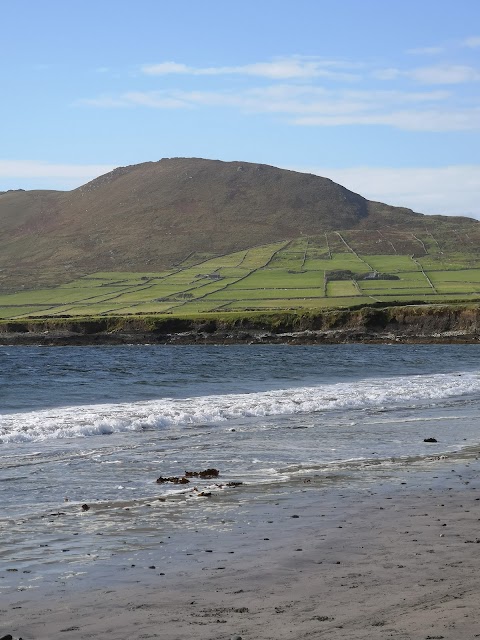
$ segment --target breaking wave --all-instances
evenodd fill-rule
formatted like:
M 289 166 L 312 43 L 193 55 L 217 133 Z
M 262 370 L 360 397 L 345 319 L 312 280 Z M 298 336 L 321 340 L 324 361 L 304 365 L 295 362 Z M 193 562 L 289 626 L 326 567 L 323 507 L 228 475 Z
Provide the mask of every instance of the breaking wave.
M 219 424 L 234 420 L 253 417 L 284 416 L 303 413 L 307 414 L 337 410 L 355 410 L 409 406 L 416 403 L 430 403 L 480 392 L 480 372 L 470 372 L 369 379 L 355 382 L 292 388 L 244 394 L 231 394 L 175 399 L 171 398 L 141 402 L 63 407 L 54 409 L 0 415 L 0 443 L 37 441 L 54 438 L 67 438 L 156 429 L 181 429 L 189 425 Z

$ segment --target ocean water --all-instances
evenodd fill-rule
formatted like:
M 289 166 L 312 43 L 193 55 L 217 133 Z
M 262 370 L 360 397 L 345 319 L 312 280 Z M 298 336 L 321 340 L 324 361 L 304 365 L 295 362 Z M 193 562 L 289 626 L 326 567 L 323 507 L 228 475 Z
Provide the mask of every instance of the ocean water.
M 231 509 L 312 481 L 355 483 L 396 466 L 480 444 L 480 345 L 428 345 L 230 346 L 145 346 L 99 347 L 0 347 L 0 568 L 52 566 L 61 561 L 76 564 L 138 548 L 169 532 L 204 526 L 227 526 Z M 189 484 L 156 483 L 158 477 L 182 476 L 187 471 L 199 471 L 213 467 L 221 472 L 217 480 L 192 479 Z M 424 443 L 427 437 L 436 437 L 437 444 Z

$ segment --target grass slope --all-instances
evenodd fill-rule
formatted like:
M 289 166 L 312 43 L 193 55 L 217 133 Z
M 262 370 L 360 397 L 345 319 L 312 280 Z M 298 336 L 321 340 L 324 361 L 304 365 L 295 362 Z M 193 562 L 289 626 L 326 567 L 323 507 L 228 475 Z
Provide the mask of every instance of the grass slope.
M 176 316 L 217 312 L 288 311 L 345 308 L 376 303 L 430 303 L 480 300 L 480 261 L 475 252 L 444 252 L 438 238 L 427 228 L 414 241 L 424 249 L 415 255 L 371 253 L 364 253 L 366 242 L 364 234 L 332 231 L 320 236 L 311 236 L 282 241 L 210 258 L 203 254 L 193 254 L 175 268 L 159 272 L 97 272 L 56 287 L 0 295 L 0 319 L 155 314 L 172 314 Z M 396 248 L 408 244 L 408 238 L 397 232 L 389 235 L 389 243 Z M 380 248 L 388 246 L 380 241 Z

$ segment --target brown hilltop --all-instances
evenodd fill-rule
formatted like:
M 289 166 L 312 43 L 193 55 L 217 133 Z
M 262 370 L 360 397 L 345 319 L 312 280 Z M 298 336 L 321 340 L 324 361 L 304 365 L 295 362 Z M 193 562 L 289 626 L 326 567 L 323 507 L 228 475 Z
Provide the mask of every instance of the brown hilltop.
M 382 228 L 411 230 L 425 226 L 426 217 L 410 210 L 372 202 L 325 178 L 258 164 L 197 159 L 174 158 L 119 168 L 69 192 L 47 191 L 11 191 L 0 194 L 0 287 L 6 290 L 22 284 L 26 287 L 63 282 L 80 275 L 100 270 L 121 271 L 151 271 L 165 269 L 195 251 L 222 254 L 256 245 L 297 237 L 303 234 L 316 235 L 331 230 L 377 229 Z M 458 219 L 462 225 L 479 228 L 478 222 L 467 219 Z M 437 217 L 436 225 L 441 225 L 446 218 Z

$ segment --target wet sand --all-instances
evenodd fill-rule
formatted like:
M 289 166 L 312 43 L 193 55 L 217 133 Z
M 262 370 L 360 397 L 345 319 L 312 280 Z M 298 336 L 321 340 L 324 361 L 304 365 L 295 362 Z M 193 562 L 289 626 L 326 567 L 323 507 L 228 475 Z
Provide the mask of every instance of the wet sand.
M 226 640 L 240 637 L 247 640 L 327 638 L 333 640 L 390 638 L 412 640 L 441 638 L 454 640 L 480 637 L 480 489 L 480 463 L 472 453 L 459 459 L 455 457 L 419 464 L 352 486 L 320 486 L 313 480 L 291 490 L 290 495 L 268 496 L 241 507 L 241 517 L 221 530 L 216 527 L 195 532 L 178 532 L 170 540 L 133 557 L 126 552 L 87 570 L 83 579 L 67 578 L 46 582 L 36 589 L 1 591 L 0 633 L 27 640 L 107 638 L 120 640 L 139 638 Z M 1 568 L 0 577 L 6 579 L 5 569 Z

